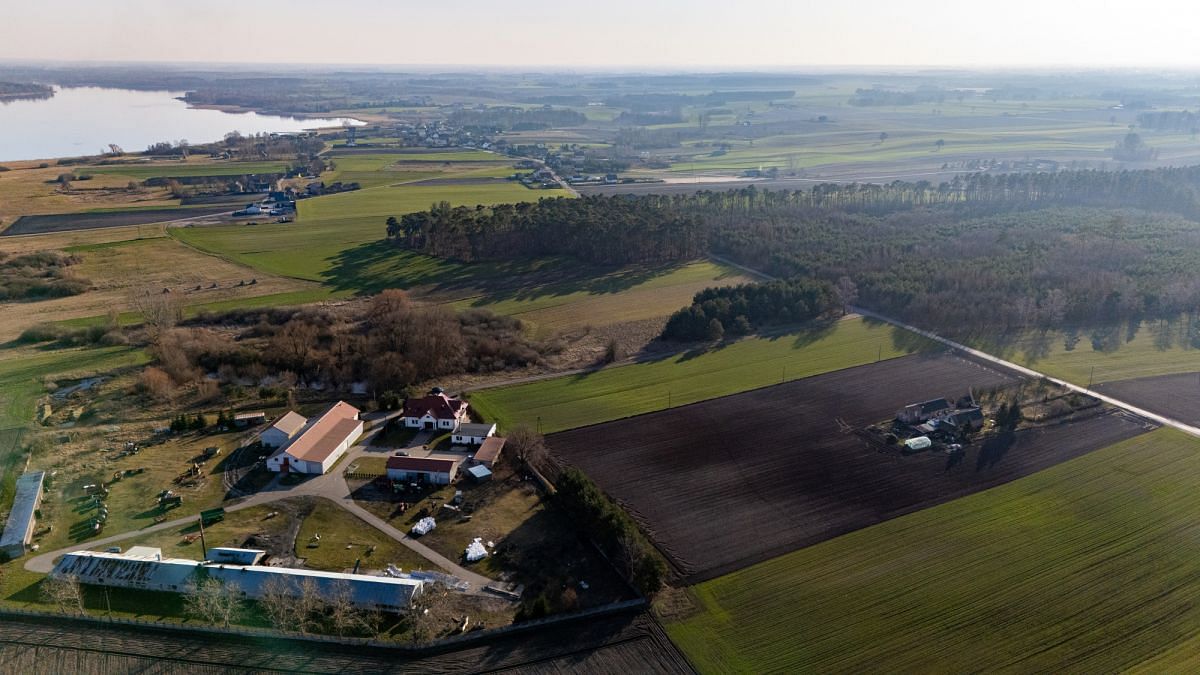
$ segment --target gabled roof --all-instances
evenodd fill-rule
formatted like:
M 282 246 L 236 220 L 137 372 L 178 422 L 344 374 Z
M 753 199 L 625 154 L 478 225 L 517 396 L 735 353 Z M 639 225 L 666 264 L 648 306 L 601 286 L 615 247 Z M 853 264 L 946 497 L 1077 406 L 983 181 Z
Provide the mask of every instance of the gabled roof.
M 506 439 L 499 437 L 493 436 L 486 439 L 475 454 L 474 459 L 479 462 L 495 462 L 503 449 Z
M 281 431 L 290 438 L 294 436 L 307 424 L 308 420 L 304 417 L 293 411 L 289 411 L 273 423 L 271 428 Z
M 467 407 L 467 403 L 459 399 L 452 398 L 442 393 L 428 395 L 424 397 L 406 399 L 402 417 L 420 418 L 428 414 L 437 419 L 457 419 Z
M 361 423 L 357 418 L 360 410 L 343 401 L 339 401 L 311 422 L 281 451 L 296 459 L 307 461 L 323 462 L 344 441 L 355 432 Z
M 393 470 L 409 472 L 450 473 L 458 462 L 452 459 L 434 458 L 420 458 L 400 456 L 390 456 L 386 466 L 388 470 Z

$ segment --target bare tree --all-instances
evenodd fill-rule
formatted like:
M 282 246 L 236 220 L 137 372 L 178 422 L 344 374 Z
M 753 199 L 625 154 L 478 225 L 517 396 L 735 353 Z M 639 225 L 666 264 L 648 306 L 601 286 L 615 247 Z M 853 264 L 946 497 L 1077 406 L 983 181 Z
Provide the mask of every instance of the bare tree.
M 168 289 L 158 291 L 148 288 L 142 288 L 132 292 L 129 298 L 129 305 L 141 315 L 144 329 L 152 345 L 157 343 L 163 334 L 175 326 L 182 318 L 182 298 Z
M 301 629 L 296 625 L 301 622 L 298 613 L 298 607 L 294 600 L 296 594 L 293 584 L 279 576 L 274 576 L 263 583 L 262 594 L 258 599 L 258 604 L 268 620 L 276 629 L 289 631 Z
M 526 425 L 519 425 L 508 431 L 506 446 L 511 448 L 512 456 L 518 460 L 522 465 L 527 465 L 536 469 L 542 465 L 548 456 L 543 436 L 531 429 Z
M 221 580 L 205 577 L 189 586 L 184 595 L 184 608 L 187 614 L 211 624 L 227 627 L 241 616 L 244 608 L 241 592 L 231 584 Z
M 41 596 L 44 601 L 53 605 L 61 612 L 67 614 L 84 614 L 84 601 L 82 588 L 77 577 L 70 575 L 69 576 L 49 577 L 42 582 L 41 589 Z
M 354 604 L 352 588 L 347 580 L 340 580 L 333 587 L 332 591 L 325 600 L 325 613 L 328 618 L 330 628 L 339 636 L 344 636 L 348 633 L 365 630 L 370 631 L 372 623 L 365 613 Z

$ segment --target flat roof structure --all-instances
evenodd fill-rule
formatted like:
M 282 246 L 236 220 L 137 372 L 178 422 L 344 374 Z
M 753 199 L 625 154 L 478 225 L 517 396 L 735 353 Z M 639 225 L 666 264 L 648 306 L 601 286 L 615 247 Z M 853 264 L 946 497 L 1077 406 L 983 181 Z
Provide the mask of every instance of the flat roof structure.
M 11 558 L 19 557 L 24 554 L 32 536 L 35 523 L 35 513 L 40 504 L 45 473 L 42 471 L 26 472 L 17 479 L 13 505 L 0 540 L 0 551 Z

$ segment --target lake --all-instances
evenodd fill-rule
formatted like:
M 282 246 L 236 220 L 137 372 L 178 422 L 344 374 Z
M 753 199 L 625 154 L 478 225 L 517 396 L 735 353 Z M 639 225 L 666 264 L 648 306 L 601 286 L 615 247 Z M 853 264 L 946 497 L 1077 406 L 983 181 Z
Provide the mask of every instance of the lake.
M 111 142 L 129 152 L 142 151 L 155 142 L 185 140 L 193 144 L 217 141 L 235 129 L 245 135 L 264 132 L 287 132 L 359 122 L 341 118 L 300 119 L 254 113 L 231 113 L 214 110 L 189 108 L 185 102 L 176 99 L 185 92 L 143 91 L 89 87 L 57 88 L 55 95 L 49 99 L 0 102 L 0 161 L 53 158 L 106 153 Z

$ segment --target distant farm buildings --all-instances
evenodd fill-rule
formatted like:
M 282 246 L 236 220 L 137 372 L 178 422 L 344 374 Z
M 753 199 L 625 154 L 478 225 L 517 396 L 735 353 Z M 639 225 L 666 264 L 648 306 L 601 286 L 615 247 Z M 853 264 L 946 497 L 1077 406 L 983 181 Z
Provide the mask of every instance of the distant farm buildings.
M 435 389 L 429 395 L 419 398 L 409 398 L 405 402 L 401 418 L 405 427 L 432 430 L 457 430 L 461 424 L 468 420 L 467 414 L 468 402 L 450 397 L 439 389 Z
M 249 599 L 259 599 L 273 592 L 298 598 L 307 592 L 326 600 L 344 596 L 357 608 L 399 613 L 409 608 L 414 597 L 422 592 L 424 581 L 412 578 L 382 577 L 250 564 L 261 559 L 265 552 L 251 549 L 212 549 L 207 561 L 163 557 L 161 549 L 137 545 L 125 553 L 78 551 L 65 554 L 50 573 L 51 579 L 73 578 L 84 584 L 123 588 L 171 592 L 186 592 L 203 577 L 224 581 Z
M 322 474 L 329 470 L 363 432 L 363 422 L 359 418 L 360 411 L 347 403 L 339 401 L 317 417 L 307 421 L 298 432 L 266 460 L 268 470 L 284 473 Z
M 44 471 L 27 472 L 17 479 L 14 502 L 3 532 L 0 536 L 0 553 L 11 559 L 24 555 L 32 538 L 36 519 L 36 512 L 40 505 L 43 492 Z

